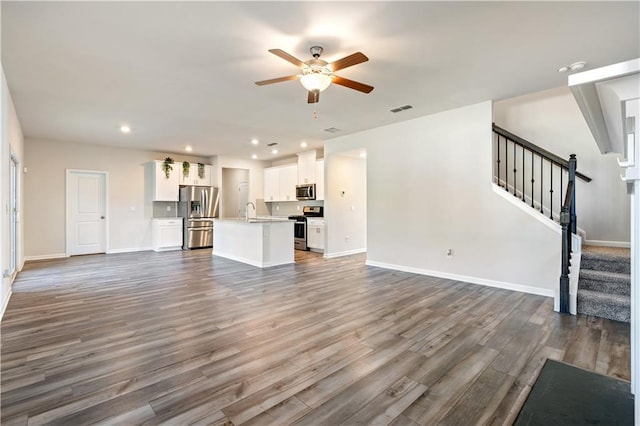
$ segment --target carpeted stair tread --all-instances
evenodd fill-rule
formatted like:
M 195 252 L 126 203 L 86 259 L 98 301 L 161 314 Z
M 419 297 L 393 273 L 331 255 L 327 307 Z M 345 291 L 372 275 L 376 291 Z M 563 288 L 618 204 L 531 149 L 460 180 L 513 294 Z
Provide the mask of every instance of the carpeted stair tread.
M 578 313 L 600 317 L 623 322 L 630 322 L 630 297 L 625 295 L 609 294 L 591 290 L 579 289 L 577 295 L 577 309 Z
M 581 269 L 598 270 L 619 273 L 630 274 L 631 267 L 630 264 L 630 257 L 622 255 L 597 253 L 582 252 L 581 257 Z
M 628 274 L 585 269 L 581 269 L 579 275 L 578 288 L 582 289 L 598 291 L 611 294 L 630 295 L 631 281 L 630 275 Z

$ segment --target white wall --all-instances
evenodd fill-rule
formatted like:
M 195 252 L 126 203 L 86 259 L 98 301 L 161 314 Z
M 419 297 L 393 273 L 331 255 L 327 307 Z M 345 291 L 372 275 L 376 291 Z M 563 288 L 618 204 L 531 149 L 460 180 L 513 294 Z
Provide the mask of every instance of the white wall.
M 494 193 L 491 186 L 492 162 L 492 106 L 490 101 L 333 139 L 325 143 L 325 160 L 338 153 L 364 147 L 367 152 L 367 263 L 375 265 L 515 289 L 539 294 L 552 295 L 558 285 L 560 266 L 560 238 L 558 234 Z M 331 176 L 333 171 L 330 165 L 327 170 L 327 194 L 340 190 Z M 330 207 L 330 199 L 326 214 L 328 223 L 339 221 Z M 454 249 L 453 258 L 446 257 L 447 249 Z M 335 242 L 331 239 L 327 241 L 329 252 Z
M 367 168 L 365 159 L 339 153 L 327 155 L 325 149 L 325 217 L 327 217 L 325 224 L 326 244 L 325 256 L 330 257 L 339 255 L 366 251 L 367 247 Z
M 265 214 L 267 209 L 264 203 L 264 168 L 269 166 L 267 162 L 255 160 L 246 160 L 222 156 L 215 156 L 210 159 L 214 167 L 214 181 L 213 186 L 223 188 L 222 171 L 223 168 L 231 168 L 245 169 L 249 170 L 249 201 L 254 202 L 256 205 L 258 214 Z M 221 193 L 221 199 L 225 196 Z
M 24 176 L 25 197 L 24 201 L 25 255 L 28 259 L 65 256 L 65 169 L 82 169 L 108 172 L 109 234 L 109 252 L 147 249 L 151 248 L 151 223 L 149 217 L 145 215 L 144 176 L 144 163 L 151 160 L 161 160 L 170 155 L 178 164 L 184 160 L 207 163 L 207 159 L 197 157 L 102 146 L 90 144 L 61 142 L 48 140 L 26 139 L 24 147 L 25 165 L 29 170 Z
M 0 121 L 1 148 L 0 165 L 0 206 L 1 210 L 0 229 L 0 272 L 10 269 L 10 213 L 9 209 L 10 203 L 10 156 L 12 152 L 18 162 L 18 170 L 21 170 L 23 163 L 23 135 L 13 102 L 8 88 L 3 69 L 0 64 L 0 100 L 1 104 Z M 24 261 L 23 238 L 23 211 L 21 207 L 24 192 L 22 174 L 18 171 L 18 198 L 17 202 L 19 223 L 17 239 L 18 243 L 17 265 L 19 271 Z M 3 277 L 0 292 L 0 319 L 4 312 L 10 296 L 11 288 L 11 278 Z
M 587 242 L 591 241 L 628 244 L 630 240 L 630 199 L 626 192 L 626 185 L 620 179 L 621 169 L 617 164 L 616 155 L 602 155 L 599 150 L 579 109 L 568 87 L 561 87 L 494 103 L 494 120 L 497 125 L 567 160 L 570 154 L 577 154 L 578 171 L 594 179 L 589 184 L 578 179 L 576 193 L 578 226 L 586 231 Z

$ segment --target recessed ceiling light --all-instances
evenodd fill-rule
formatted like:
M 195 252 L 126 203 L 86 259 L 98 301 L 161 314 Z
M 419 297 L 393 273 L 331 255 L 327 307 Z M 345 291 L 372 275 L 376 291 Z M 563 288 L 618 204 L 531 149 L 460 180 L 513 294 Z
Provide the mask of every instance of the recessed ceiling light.
M 259 157 L 255 154 L 252 154 L 251 158 L 253 159 L 257 159 Z
M 120 131 L 123 133 L 130 133 L 131 129 L 128 125 L 121 125 L 120 127 Z
M 577 61 L 567 66 L 563 66 L 559 68 L 558 67 L 558 72 L 563 73 L 571 71 L 577 71 L 582 69 L 588 64 L 584 61 Z
M 185 149 L 185 151 L 190 152 L 192 152 L 192 147 L 190 146 L 186 146 Z
M 570 70 L 575 71 L 582 69 L 586 66 L 586 62 L 584 61 L 577 61 L 579 62 L 572 63 L 569 67 Z
M 259 143 L 259 141 L 258 140 L 254 138 L 254 139 L 251 140 L 251 143 L 254 145 L 258 145 Z
M 308 145 L 307 143 L 303 141 L 303 143 L 302 141 L 300 145 L 302 148 L 306 148 Z
M 278 152 L 278 150 L 277 149 L 273 149 L 271 152 L 273 153 L 271 154 L 277 154 Z

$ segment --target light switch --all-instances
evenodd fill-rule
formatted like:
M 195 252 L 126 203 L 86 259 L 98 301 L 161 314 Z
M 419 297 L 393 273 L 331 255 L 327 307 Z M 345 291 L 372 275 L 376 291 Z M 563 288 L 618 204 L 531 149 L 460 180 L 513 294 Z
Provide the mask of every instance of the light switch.
M 129 210 L 131 211 L 129 212 L 134 212 L 136 210 L 135 207 L 136 206 L 130 206 Z

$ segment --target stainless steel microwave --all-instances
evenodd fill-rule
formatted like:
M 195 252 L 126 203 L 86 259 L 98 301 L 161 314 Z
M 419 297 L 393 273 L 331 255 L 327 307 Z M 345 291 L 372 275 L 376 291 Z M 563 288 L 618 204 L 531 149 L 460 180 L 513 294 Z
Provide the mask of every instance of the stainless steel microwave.
M 296 200 L 316 200 L 316 184 L 304 184 L 302 185 L 296 185 Z

